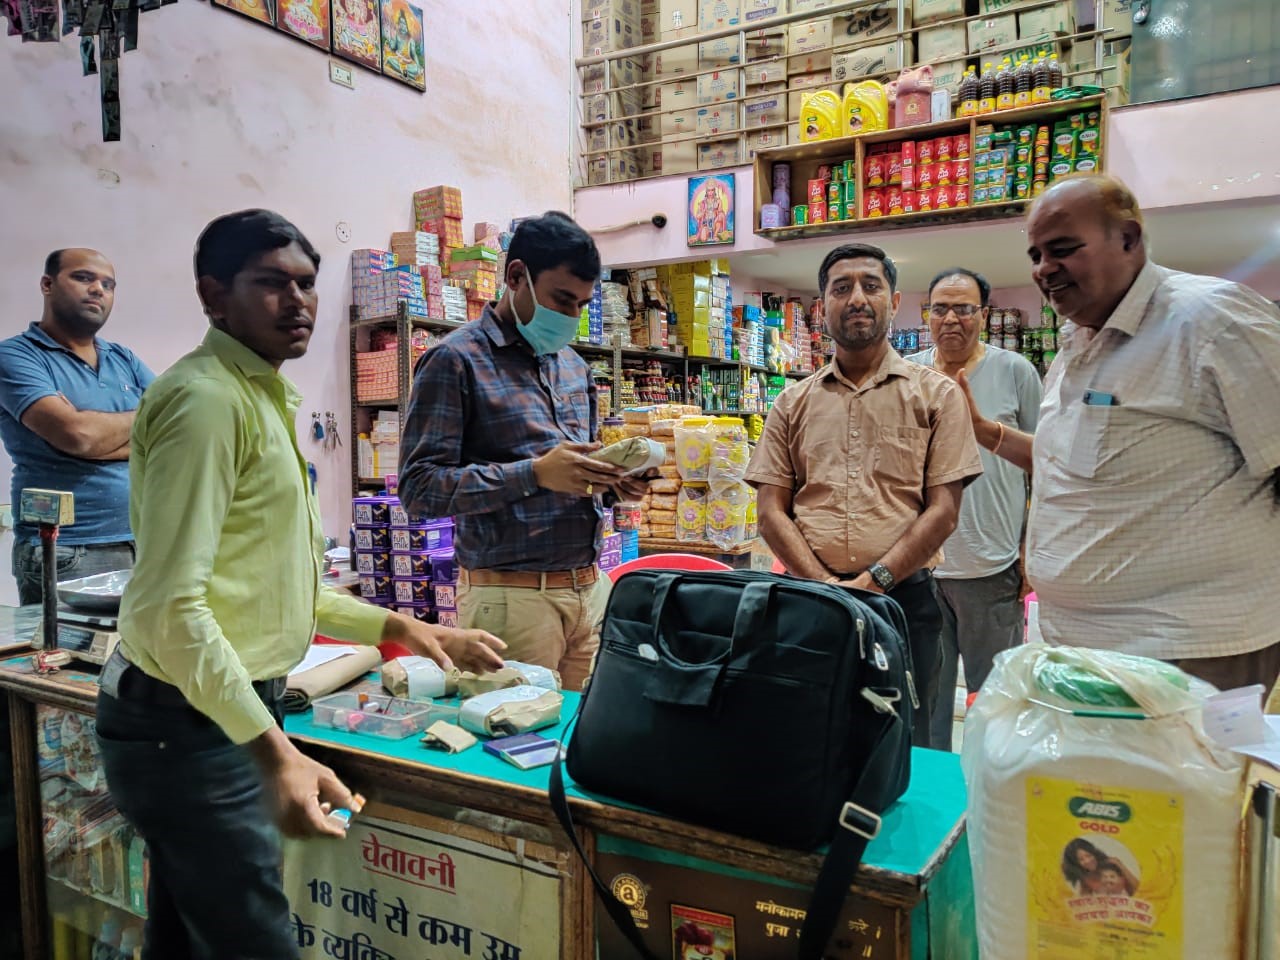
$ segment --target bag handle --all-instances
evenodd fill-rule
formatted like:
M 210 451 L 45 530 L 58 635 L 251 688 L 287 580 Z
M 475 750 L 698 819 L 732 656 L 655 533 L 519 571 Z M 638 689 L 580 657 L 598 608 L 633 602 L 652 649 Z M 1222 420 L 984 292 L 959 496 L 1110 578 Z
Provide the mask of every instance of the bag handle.
M 768 610 L 775 600 L 777 581 L 755 581 L 743 586 L 734 621 L 729 647 L 722 656 L 702 664 L 691 664 L 691 666 L 703 666 L 727 661 L 735 649 L 741 649 L 749 638 L 759 637 L 758 625 L 768 624 Z M 680 663 L 684 663 L 670 648 L 666 641 L 668 616 L 673 603 L 677 585 L 682 578 L 681 574 L 664 574 L 657 578 L 653 596 L 651 617 L 653 646 L 671 660 Z

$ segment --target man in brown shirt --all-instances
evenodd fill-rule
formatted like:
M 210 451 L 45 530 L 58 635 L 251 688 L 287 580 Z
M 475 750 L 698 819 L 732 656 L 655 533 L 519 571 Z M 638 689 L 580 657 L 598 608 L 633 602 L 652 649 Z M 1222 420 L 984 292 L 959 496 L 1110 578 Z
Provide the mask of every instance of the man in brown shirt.
M 891 595 L 906 613 L 917 703 L 913 741 L 919 746 L 929 746 L 930 710 L 937 696 L 941 619 L 930 569 L 941 561 L 941 545 L 956 528 L 963 487 L 983 471 L 964 396 L 954 383 L 936 370 L 907 362 L 890 347 L 886 336 L 901 299 L 895 265 L 882 249 L 858 243 L 836 248 L 824 260 L 818 276 L 827 333 L 837 345 L 834 361 L 808 379 L 785 390 L 771 410 L 745 479 L 759 490 L 760 531 L 773 552 L 793 575 Z

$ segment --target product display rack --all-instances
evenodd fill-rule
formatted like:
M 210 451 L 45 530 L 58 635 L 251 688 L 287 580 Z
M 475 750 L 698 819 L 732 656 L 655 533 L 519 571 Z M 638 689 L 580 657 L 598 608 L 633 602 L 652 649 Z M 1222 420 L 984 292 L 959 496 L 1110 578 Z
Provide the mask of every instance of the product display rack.
M 373 486 L 382 487 L 383 478 L 360 477 L 358 435 L 367 431 L 372 420 L 372 410 L 396 407 L 403 425 L 407 410 L 412 383 L 412 334 L 414 330 L 449 332 L 465 326 L 467 322 L 414 317 L 408 315 L 405 302 L 401 301 L 395 314 L 366 318 L 359 317 L 359 307 L 349 307 L 349 368 L 351 403 L 348 438 L 351 461 L 352 490 Z M 397 335 L 397 395 L 383 398 L 357 399 L 357 353 L 368 351 L 370 334 L 378 328 L 394 328 Z
M 1097 159 L 1097 170 L 1105 169 L 1107 105 L 1104 95 L 1050 103 L 967 118 L 876 131 L 854 136 L 830 139 L 760 151 L 754 159 L 755 188 L 753 222 L 757 235 L 780 241 L 839 235 L 864 230 L 885 230 L 1006 219 L 1021 216 L 1031 201 L 1019 199 L 946 209 L 867 218 L 863 216 L 865 161 L 868 147 L 879 144 L 968 134 L 972 145 L 980 125 L 1050 124 L 1074 113 L 1095 110 L 1100 113 L 1100 126 L 1104 133 Z M 804 186 L 819 166 L 843 161 L 854 158 L 857 171 L 857 218 L 846 220 L 771 228 L 759 228 L 761 207 L 772 202 L 772 166 L 777 162 L 791 162 L 792 206 L 807 199 Z

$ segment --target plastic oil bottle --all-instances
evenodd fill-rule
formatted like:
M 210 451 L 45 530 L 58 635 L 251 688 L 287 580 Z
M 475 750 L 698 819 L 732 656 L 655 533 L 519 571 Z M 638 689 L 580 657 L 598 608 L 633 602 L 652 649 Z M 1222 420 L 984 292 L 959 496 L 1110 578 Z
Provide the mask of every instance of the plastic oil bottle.
M 989 61 L 983 68 L 979 83 L 979 92 L 978 115 L 984 115 L 990 114 L 996 111 L 997 88 L 996 75 Z
M 975 67 L 971 65 L 966 70 L 959 85 L 958 97 L 959 101 L 959 109 L 958 116 L 963 119 L 979 114 L 979 103 L 980 83 Z
M 1032 103 L 1041 104 L 1050 102 L 1052 90 L 1050 83 L 1049 65 L 1047 55 L 1044 51 L 1040 51 L 1033 64 L 1032 73 Z
M 1032 106 L 1033 69 L 1028 57 L 1024 54 L 1018 61 L 1014 74 L 1015 93 L 1014 98 L 1014 109 L 1020 109 Z
M 997 90 L 996 105 L 996 111 L 1005 111 L 1014 108 L 1015 88 L 1015 80 L 1011 59 L 1007 56 L 1002 59 L 999 69 L 996 73 L 996 86 Z
M 1060 89 L 1064 86 L 1065 81 L 1063 68 L 1059 60 L 1056 52 L 1052 52 L 1049 57 L 1047 66 L 1049 81 L 1049 85 L 1053 90 Z

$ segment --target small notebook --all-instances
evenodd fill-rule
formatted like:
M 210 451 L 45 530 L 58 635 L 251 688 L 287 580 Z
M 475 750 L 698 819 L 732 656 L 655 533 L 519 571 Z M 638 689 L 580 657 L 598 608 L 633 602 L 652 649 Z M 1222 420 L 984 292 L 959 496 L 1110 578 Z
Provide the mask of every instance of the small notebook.
M 551 764 L 555 760 L 560 747 L 559 741 L 547 738 L 535 733 L 527 733 L 493 740 L 483 743 L 484 750 L 507 761 L 521 769 L 529 769 Z

